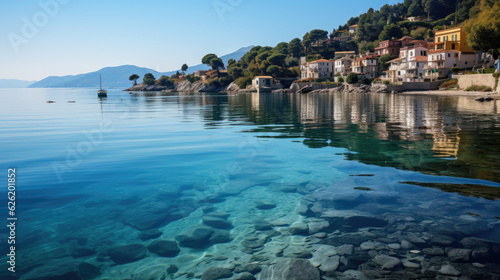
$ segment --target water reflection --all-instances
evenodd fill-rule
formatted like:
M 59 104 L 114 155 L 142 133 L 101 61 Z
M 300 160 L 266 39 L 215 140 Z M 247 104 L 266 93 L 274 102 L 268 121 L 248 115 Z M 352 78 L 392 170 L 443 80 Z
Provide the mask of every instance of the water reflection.
M 303 143 L 311 148 L 334 147 L 343 147 L 352 151 L 347 158 L 365 163 L 418 171 L 430 174 L 466 177 L 483 179 L 500 182 L 499 147 L 499 101 L 486 103 L 475 102 L 472 97 L 456 97 L 423 96 L 388 94 L 328 94 L 324 93 L 306 94 L 279 94 L 253 93 L 234 97 L 233 103 L 246 103 L 244 109 L 250 120 L 258 124 L 289 124 L 293 126 L 283 126 L 279 135 L 263 137 L 298 137 L 297 132 L 304 138 Z M 258 127 L 251 132 L 269 132 L 267 127 Z

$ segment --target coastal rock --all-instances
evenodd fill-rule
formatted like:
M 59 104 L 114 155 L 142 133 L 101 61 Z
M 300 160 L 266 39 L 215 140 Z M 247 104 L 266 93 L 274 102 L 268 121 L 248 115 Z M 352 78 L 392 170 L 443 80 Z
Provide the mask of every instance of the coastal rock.
M 444 250 L 441 248 L 425 248 L 421 250 L 423 251 L 422 252 L 427 255 L 435 256 L 440 255 L 444 255 Z
M 289 246 L 284 250 L 283 255 L 284 257 L 291 258 L 308 258 L 312 256 L 311 252 L 303 247 L 304 246 Z
M 401 264 L 401 262 L 398 258 L 385 255 L 381 255 L 383 254 L 379 255 L 374 258 L 374 262 L 380 266 L 381 266 L 382 269 L 386 269 L 390 270 Z
M 147 247 L 150 252 L 157 254 L 164 257 L 172 257 L 177 255 L 180 251 L 175 241 L 161 240 L 156 240 L 152 242 L 147 246 Z
M 336 271 L 339 266 L 340 262 L 340 256 L 336 255 L 337 256 L 332 256 L 327 258 L 320 266 L 319 269 L 327 275 L 332 275 L 333 272 Z
M 320 280 L 320 273 L 318 269 L 311 265 L 309 261 L 302 259 L 284 259 L 279 261 L 275 264 L 264 268 L 259 276 L 259 280 L 285 280 L 283 279 L 292 280 Z
M 260 201 L 255 201 L 256 207 L 257 208 L 263 210 L 267 210 L 272 209 L 276 207 L 276 203 L 274 201 L 268 200 L 258 200 Z
M 324 263 L 328 258 L 337 254 L 336 248 L 334 246 L 326 245 L 322 245 L 313 253 L 313 257 L 310 261 L 313 266 L 318 267 Z
M 161 236 L 162 234 L 162 232 L 160 230 L 156 229 L 150 229 L 152 230 L 147 230 L 143 231 L 139 234 L 139 238 L 143 241 L 146 241 L 151 239 L 155 239 Z
M 110 247 L 106 250 L 108 255 L 115 263 L 120 264 L 128 263 L 136 261 L 145 257 L 147 253 L 147 247 L 141 244 L 130 244 L 128 245 L 121 245 Z
M 215 280 L 219 279 L 230 278 L 233 274 L 230 269 L 225 268 L 215 267 L 211 267 L 202 274 L 201 280 Z
M 257 251 L 261 250 L 262 248 L 272 236 L 279 235 L 279 233 L 275 231 L 271 230 L 272 231 L 267 231 L 255 233 L 248 236 L 244 239 L 241 243 L 244 248 L 243 252 L 251 253 Z
M 230 215 L 229 213 L 221 211 L 213 211 L 206 213 L 205 217 L 206 216 L 208 216 L 217 218 L 226 220 Z
M 366 241 L 368 242 L 364 242 L 361 244 L 360 245 L 361 250 L 371 250 L 375 249 L 375 243 L 371 241 Z
M 409 250 L 415 248 L 415 246 L 411 243 L 408 241 L 403 239 L 402 241 L 401 239 L 401 248 L 407 250 Z
M 194 229 L 176 236 L 175 239 L 179 242 L 180 246 L 184 247 L 195 248 L 199 248 L 205 245 L 208 241 L 211 236 L 214 232 L 215 231 L 211 228 L 207 227 L 198 227 Z
M 404 267 L 414 269 L 418 268 L 421 266 L 418 264 L 407 260 L 403 260 L 402 263 Z
M 347 233 L 349 234 L 345 234 L 338 236 L 333 236 L 328 238 L 323 242 L 330 245 L 339 246 L 346 244 L 351 244 L 355 246 L 358 246 L 362 243 L 369 240 L 369 238 L 360 234 L 356 233 Z
M 203 216 L 201 219 L 205 225 L 207 225 L 211 227 L 220 229 L 224 229 L 232 227 L 232 224 L 229 222 L 223 219 L 212 216 Z

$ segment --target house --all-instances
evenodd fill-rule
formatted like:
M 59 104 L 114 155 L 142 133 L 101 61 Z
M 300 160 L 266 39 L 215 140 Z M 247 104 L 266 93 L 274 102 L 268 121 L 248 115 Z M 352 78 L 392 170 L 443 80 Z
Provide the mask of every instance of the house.
M 425 21 L 428 19 L 424 16 L 411 16 L 413 17 L 409 17 L 408 16 L 407 21 L 412 22 Z
M 428 57 L 426 56 L 413 56 L 408 58 L 408 67 L 406 70 L 406 74 L 403 78 L 403 81 L 409 82 L 422 81 L 424 80 L 425 73 L 426 71 L 426 67 L 428 63 Z
M 391 83 L 402 82 L 403 78 L 406 74 L 406 70 L 408 67 L 407 57 L 400 57 L 387 62 L 390 63 L 389 69 L 386 71 L 385 80 L 389 80 Z
M 272 76 L 256 76 L 252 81 L 252 85 L 254 89 L 258 92 L 269 92 L 273 90 L 282 88 L 282 87 L 277 80 L 276 82 Z
M 357 31 L 358 25 L 356 24 L 354 25 L 349 26 L 349 33 L 352 34 L 353 34 Z
M 356 59 L 354 59 L 351 63 L 352 72 L 364 75 L 365 78 L 371 79 L 376 77 L 377 76 L 378 68 L 378 57 L 373 55 L 368 55 L 370 56 L 366 56 Z
M 442 50 L 457 50 L 463 52 L 475 52 L 472 48 L 468 46 L 467 39 L 467 35 L 462 27 L 457 27 L 441 30 L 437 30 L 435 33 L 435 39 L 433 44 L 429 44 L 435 51 Z
M 346 76 L 350 73 L 352 72 L 352 63 L 353 59 L 349 56 L 345 56 L 345 57 L 338 59 L 334 61 L 334 75 L 340 74 L 342 76 Z
M 435 79 L 447 77 L 449 72 L 452 67 L 456 67 L 460 52 L 456 50 L 441 50 L 437 51 L 429 51 L 428 61 L 427 66 L 425 70 L 425 76 L 431 79 Z
M 303 64 L 301 64 L 301 77 L 302 79 L 307 78 L 312 78 L 316 79 L 323 78 L 332 78 L 333 76 L 333 62 L 329 60 L 323 59 L 322 59 L 314 61 Z
M 398 40 L 401 42 L 401 47 L 405 47 L 411 45 L 411 42 L 415 40 L 413 37 L 407 36 L 405 36 Z
M 199 70 L 197 71 L 193 74 L 197 77 L 201 77 L 207 75 L 207 72 L 209 71 L 205 70 Z
M 401 48 L 402 44 L 401 40 L 384 40 L 379 43 L 379 47 L 375 48 L 375 51 L 378 56 L 389 54 L 392 55 L 398 55 L 399 53 L 399 49 Z

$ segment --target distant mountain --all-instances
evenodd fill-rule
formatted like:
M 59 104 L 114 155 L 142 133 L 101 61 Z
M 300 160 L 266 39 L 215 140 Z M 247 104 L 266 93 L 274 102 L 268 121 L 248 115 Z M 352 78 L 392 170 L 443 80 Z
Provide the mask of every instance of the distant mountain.
M 25 88 L 32 84 L 36 82 L 37 81 L 30 81 L 11 79 L 0 79 L 0 88 Z
M 99 87 L 99 74 L 102 75 L 103 88 L 116 87 L 128 87 L 132 85 L 128 78 L 133 74 L 138 74 L 141 78 L 138 82 L 142 82 L 142 77 L 147 73 L 152 73 L 157 79 L 163 75 L 171 76 L 177 72 L 177 70 L 163 73 L 147 68 L 130 65 L 122 65 L 124 66 L 107 67 L 94 72 L 83 74 L 67 76 L 51 76 L 28 86 L 31 88 L 68 87 Z M 227 64 L 229 59 L 233 59 L 238 60 L 254 46 L 250 46 L 248 47 L 242 48 L 233 53 L 221 56 L 221 58 L 227 66 Z M 200 64 L 189 68 L 187 72 L 192 73 L 199 70 L 206 70 L 210 68 L 206 65 Z

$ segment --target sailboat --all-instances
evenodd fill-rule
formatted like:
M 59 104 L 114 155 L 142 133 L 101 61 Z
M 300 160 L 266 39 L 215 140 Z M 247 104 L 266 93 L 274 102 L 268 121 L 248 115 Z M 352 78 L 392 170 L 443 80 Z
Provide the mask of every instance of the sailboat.
M 100 90 L 98 92 L 98 97 L 107 97 L 107 91 L 102 89 L 102 82 L 101 73 L 100 76 Z

